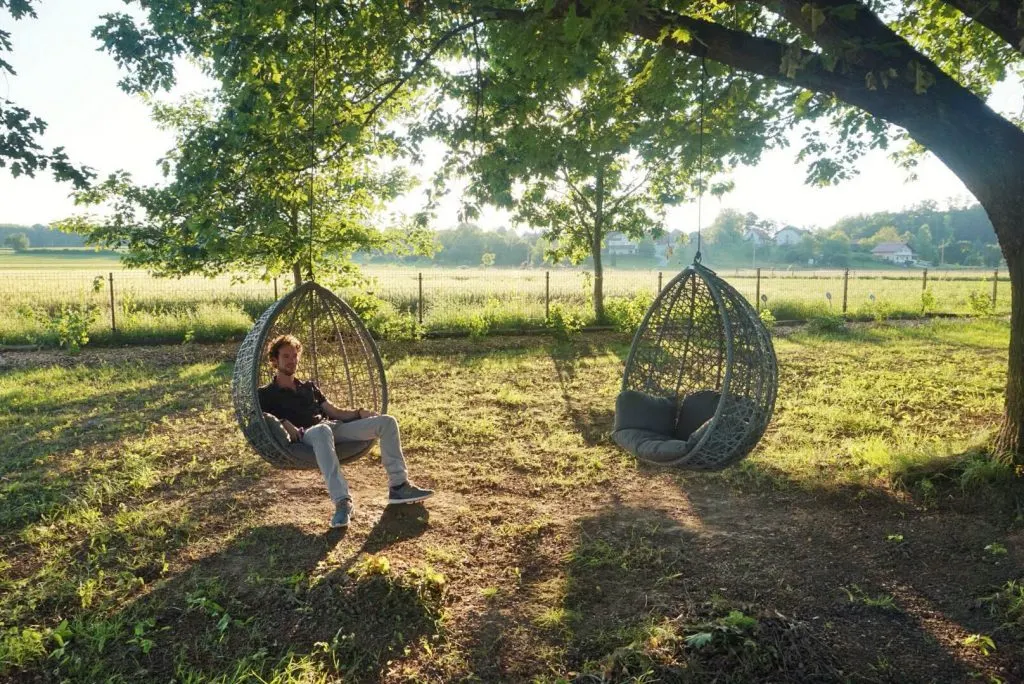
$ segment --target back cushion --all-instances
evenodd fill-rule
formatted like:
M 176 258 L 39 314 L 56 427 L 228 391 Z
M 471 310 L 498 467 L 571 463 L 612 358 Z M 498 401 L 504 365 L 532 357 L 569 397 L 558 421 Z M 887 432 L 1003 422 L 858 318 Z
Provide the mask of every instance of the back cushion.
M 616 400 L 616 408 L 614 428 L 617 431 L 621 429 L 631 429 L 648 430 L 667 436 L 671 436 L 675 418 L 676 407 L 673 399 L 654 396 L 632 390 L 625 390 L 620 393 Z
M 720 393 L 709 390 L 702 390 L 686 396 L 681 403 L 679 419 L 675 432 L 675 438 L 685 440 L 699 428 L 713 417 L 721 397 Z

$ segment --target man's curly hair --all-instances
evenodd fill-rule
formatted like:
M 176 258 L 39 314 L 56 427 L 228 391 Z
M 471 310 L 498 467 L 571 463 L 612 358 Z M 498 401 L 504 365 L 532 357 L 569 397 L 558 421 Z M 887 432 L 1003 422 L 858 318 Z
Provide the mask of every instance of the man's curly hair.
M 301 355 L 302 351 L 302 344 L 295 336 L 288 334 L 284 334 L 277 337 L 272 340 L 268 349 L 268 359 L 276 361 L 278 358 L 280 349 L 286 345 L 292 346 L 296 351 L 297 355 Z

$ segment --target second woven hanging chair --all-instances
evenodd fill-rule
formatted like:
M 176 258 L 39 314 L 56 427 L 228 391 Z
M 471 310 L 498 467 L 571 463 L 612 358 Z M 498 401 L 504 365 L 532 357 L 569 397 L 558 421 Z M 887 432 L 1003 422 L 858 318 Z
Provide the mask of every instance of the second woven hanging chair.
M 616 403 L 614 441 L 640 459 L 660 465 L 699 470 L 723 469 L 746 456 L 765 432 L 773 412 L 777 389 L 777 362 L 770 336 L 753 307 L 738 291 L 696 260 L 663 288 L 647 312 L 635 336 L 625 367 L 622 389 Z
M 272 380 L 273 372 L 267 353 L 270 342 L 279 335 L 292 334 L 304 344 L 299 376 L 316 383 L 328 399 L 339 406 L 370 409 L 386 414 L 388 398 L 385 372 L 377 345 L 354 310 L 340 298 L 324 287 L 309 280 L 283 297 L 266 310 L 243 341 L 237 354 L 232 385 L 233 402 L 237 420 L 248 442 L 263 459 L 278 468 L 316 469 L 317 465 L 312 448 L 304 444 L 289 443 L 286 434 L 278 421 L 265 418 L 259 404 L 258 389 Z M 366 454 L 376 442 L 372 441 L 340 441 L 335 444 L 340 462 L 348 462 Z

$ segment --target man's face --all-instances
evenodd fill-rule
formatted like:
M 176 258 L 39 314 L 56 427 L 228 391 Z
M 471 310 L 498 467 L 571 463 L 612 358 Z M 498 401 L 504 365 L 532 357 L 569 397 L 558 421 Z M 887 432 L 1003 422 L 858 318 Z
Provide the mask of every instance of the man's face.
M 294 375 L 297 369 L 299 359 L 299 355 L 294 347 L 288 343 L 279 348 L 275 365 L 278 371 L 288 376 Z

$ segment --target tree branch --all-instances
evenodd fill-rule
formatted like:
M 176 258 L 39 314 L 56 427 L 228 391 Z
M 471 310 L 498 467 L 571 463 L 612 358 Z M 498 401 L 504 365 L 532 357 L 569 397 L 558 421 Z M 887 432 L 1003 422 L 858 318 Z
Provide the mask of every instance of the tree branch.
M 1002 39 L 1018 52 L 1024 53 L 1024 30 L 1019 21 L 1024 5 L 1020 0 L 943 0 L 948 4 L 956 8 L 976 22 L 987 28 Z

